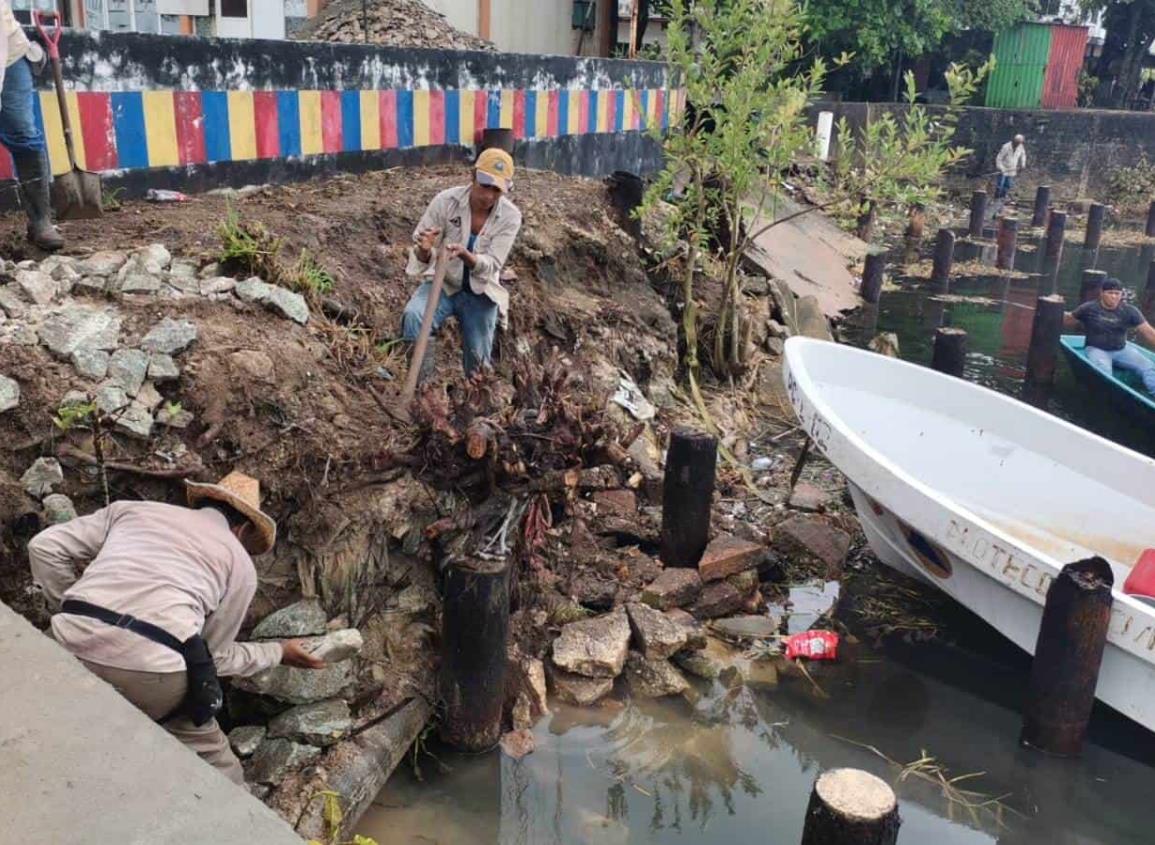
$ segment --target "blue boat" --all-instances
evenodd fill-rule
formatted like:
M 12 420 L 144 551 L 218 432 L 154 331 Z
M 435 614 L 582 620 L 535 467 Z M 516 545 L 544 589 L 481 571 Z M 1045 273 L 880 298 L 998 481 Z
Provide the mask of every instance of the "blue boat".
M 1116 368 L 1111 375 L 1104 373 L 1090 363 L 1084 352 L 1085 337 L 1080 335 L 1064 335 L 1061 339 L 1061 346 L 1077 378 L 1093 387 L 1105 388 L 1104 393 L 1122 412 L 1147 425 L 1155 426 L 1155 398 L 1148 394 L 1137 374 Z M 1129 343 L 1130 347 L 1155 363 L 1155 353 L 1137 344 Z

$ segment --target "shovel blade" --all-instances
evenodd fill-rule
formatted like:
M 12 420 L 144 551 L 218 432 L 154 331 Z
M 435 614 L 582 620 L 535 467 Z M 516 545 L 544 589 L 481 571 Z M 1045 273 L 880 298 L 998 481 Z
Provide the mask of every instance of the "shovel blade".
M 57 218 L 63 220 L 92 219 L 103 215 L 103 196 L 100 178 L 98 174 L 77 169 L 58 176 L 53 180 L 51 192 L 52 204 Z

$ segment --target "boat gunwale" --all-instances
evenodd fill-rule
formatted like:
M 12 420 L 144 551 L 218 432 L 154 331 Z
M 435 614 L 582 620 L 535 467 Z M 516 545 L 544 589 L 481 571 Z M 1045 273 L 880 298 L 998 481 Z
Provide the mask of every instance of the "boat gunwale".
M 1085 370 L 1093 374 L 1106 386 L 1122 389 L 1126 395 L 1136 400 L 1150 411 L 1155 411 L 1155 399 L 1124 381 L 1114 374 L 1108 375 L 1094 366 L 1085 354 L 1085 338 L 1080 335 L 1063 335 L 1060 339 L 1061 346 L 1070 361 L 1071 358 Z M 1136 349 L 1147 358 L 1155 362 L 1155 353 L 1133 342 L 1128 341 L 1127 345 Z M 1080 341 L 1080 345 L 1074 346 L 1074 341 Z

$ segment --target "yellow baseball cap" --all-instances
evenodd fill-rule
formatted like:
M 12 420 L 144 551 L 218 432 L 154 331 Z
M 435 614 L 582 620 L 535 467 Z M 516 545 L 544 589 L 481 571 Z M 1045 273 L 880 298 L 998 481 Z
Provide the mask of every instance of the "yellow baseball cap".
M 504 192 L 510 190 L 513 184 L 514 164 L 512 157 L 502 149 L 492 147 L 483 151 L 479 156 L 475 164 L 476 179 L 480 184 L 495 187 Z

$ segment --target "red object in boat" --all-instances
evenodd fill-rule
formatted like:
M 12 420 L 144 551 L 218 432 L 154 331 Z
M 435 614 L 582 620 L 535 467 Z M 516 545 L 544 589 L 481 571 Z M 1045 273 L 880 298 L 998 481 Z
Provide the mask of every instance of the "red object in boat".
M 1134 565 L 1124 584 L 1123 592 L 1128 595 L 1150 598 L 1155 598 L 1155 549 L 1147 549 L 1141 555 L 1139 559 Z
M 829 631 L 815 630 L 792 635 L 785 639 L 785 656 L 789 659 L 805 658 L 813 660 L 836 660 L 839 641 L 839 634 Z

